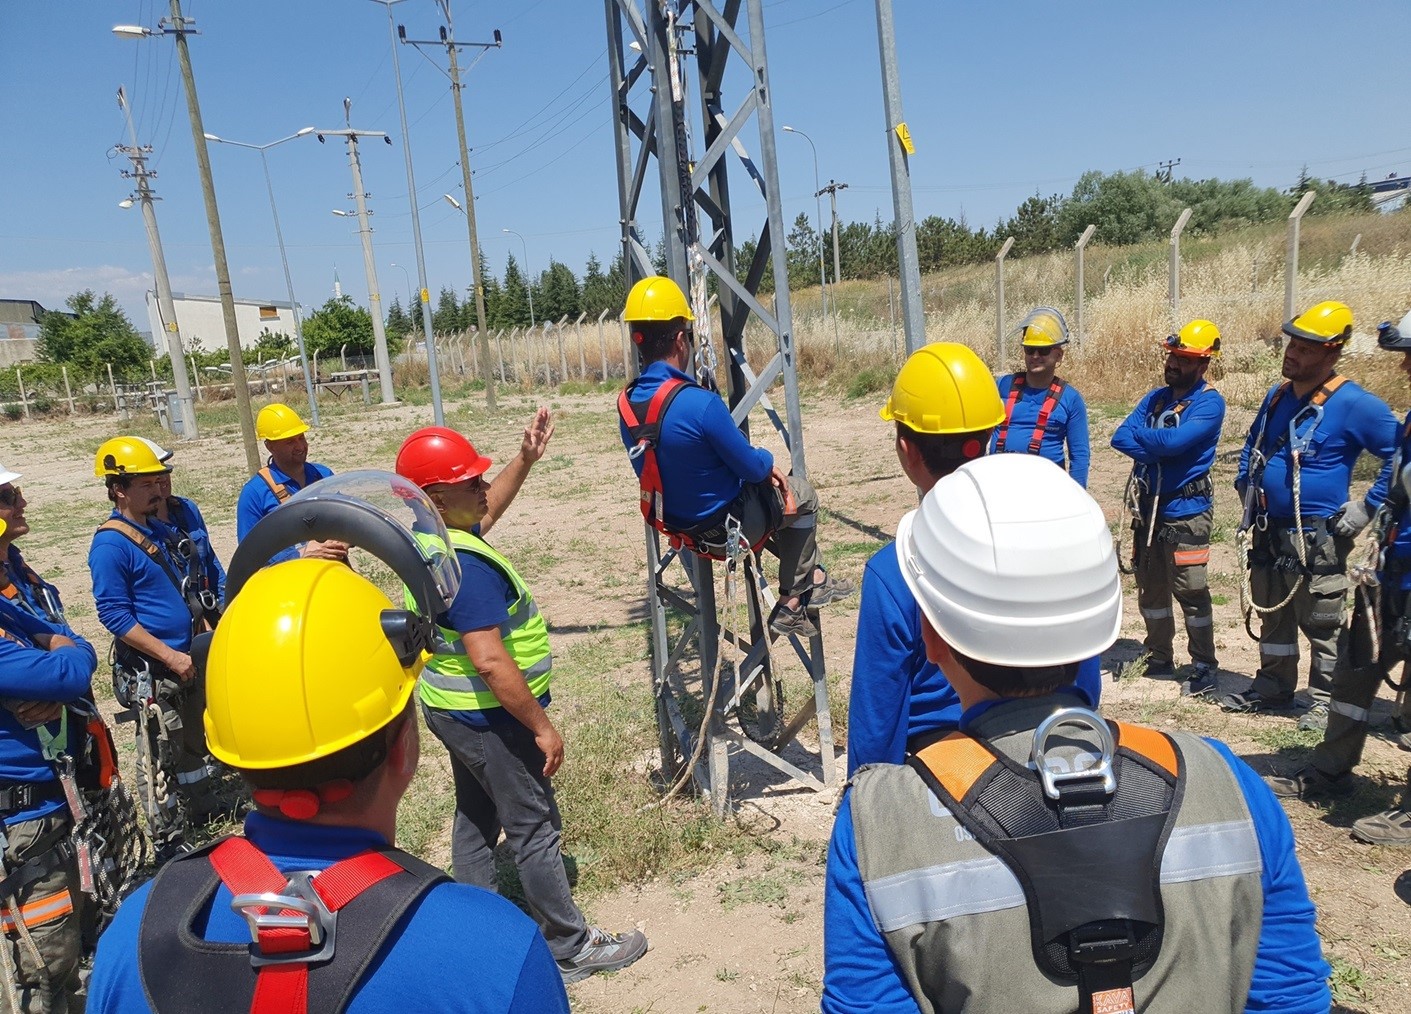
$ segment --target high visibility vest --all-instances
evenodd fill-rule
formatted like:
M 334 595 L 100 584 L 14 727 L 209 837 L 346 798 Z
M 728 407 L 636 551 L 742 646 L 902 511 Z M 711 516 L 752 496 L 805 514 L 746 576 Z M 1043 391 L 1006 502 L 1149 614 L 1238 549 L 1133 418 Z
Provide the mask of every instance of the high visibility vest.
M 546 624 L 526 584 L 509 561 L 477 535 L 451 528 L 448 532 L 453 549 L 471 552 L 499 571 L 511 585 L 516 598 L 508 607 L 509 616 L 499 631 L 509 655 L 524 675 L 531 694 L 537 698 L 548 692 L 551 680 L 552 657 Z M 427 706 L 443 710 L 482 711 L 502 706 L 466 654 L 436 655 L 427 664 L 419 681 L 419 696 Z M 443 626 L 440 632 L 449 644 L 463 648 L 460 632 Z M 435 550 L 441 547 L 436 535 L 417 533 L 418 540 Z M 408 592 L 407 601 L 409 607 L 416 605 Z

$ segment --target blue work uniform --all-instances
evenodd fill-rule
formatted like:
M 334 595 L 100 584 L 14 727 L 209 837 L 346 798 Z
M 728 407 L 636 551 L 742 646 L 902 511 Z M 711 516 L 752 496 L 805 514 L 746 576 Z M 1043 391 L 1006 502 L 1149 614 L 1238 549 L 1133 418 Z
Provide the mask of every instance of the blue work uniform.
M 689 530 L 716 517 L 739 496 L 744 483 L 761 483 L 769 478 L 775 461 L 768 450 L 752 446 L 734 422 L 722 398 L 697 386 L 689 376 L 662 360 L 646 366 L 631 393 L 634 401 L 648 401 L 662 383 L 671 377 L 689 382 L 677 395 L 663 419 L 656 454 L 663 492 L 663 522 L 674 531 Z M 625 423 L 619 420 L 621 440 L 630 451 L 634 445 Z M 632 457 L 632 468 L 640 478 L 642 468 L 641 457 Z
M 847 749 L 849 778 L 861 764 L 904 762 L 908 740 L 922 733 L 958 724 L 961 716 L 960 699 L 939 667 L 928 659 L 922 639 L 920 609 L 901 574 L 895 543 L 889 543 L 872 556 L 864 568 L 848 714 Z M 1100 661 L 1096 656 L 1080 664 L 1074 689 L 1095 708 L 1102 692 Z
M 1039 454 L 1066 469 L 1074 480 L 1086 488 L 1090 465 L 1090 450 L 1087 411 L 1082 397 L 1072 385 L 1065 386 L 1045 424 Z M 1019 385 L 1020 391 L 1010 414 L 1004 447 L 998 446 L 1000 427 L 996 427 L 990 443 L 990 452 L 1027 453 L 1043 407 L 1050 394 L 1050 388 L 1029 388 L 1022 373 L 1007 375 L 998 379 L 1000 399 L 1007 406 L 1015 384 Z
M 130 539 L 118 531 L 100 530 L 95 533 L 88 558 L 98 619 L 115 637 L 122 638 L 138 625 L 175 651 L 188 652 L 191 644 L 193 619 L 188 605 L 170 575 L 176 575 L 178 581 L 185 573 L 185 564 L 177 558 L 172 548 L 182 536 L 177 530 L 154 518 L 150 518 L 142 525 L 134 526 L 156 545 L 165 566 L 150 558 Z M 111 516 L 131 525 L 115 510 Z
M 36 616 L 58 627 L 67 636 L 75 636 L 66 618 L 62 601 L 58 588 L 44 579 L 26 563 L 17 546 L 12 543 L 9 548 L 6 562 L 9 578 L 9 584 L 0 590 L 0 594 L 17 606 Z
M 44 701 L 67 703 L 87 696 L 91 690 L 91 677 L 97 666 L 97 655 L 90 643 L 65 628 L 50 623 L 9 600 L 0 600 L 0 701 Z M 7 707 L 0 707 L 0 787 L 9 787 L 19 783 L 56 783 L 55 769 L 45 757 L 38 728 L 27 730 Z M 49 737 L 62 737 L 54 747 L 73 756 L 82 747 L 85 725 L 71 716 L 46 723 L 43 728 Z M 61 794 L 22 810 L 1 815 L 6 825 L 39 818 L 68 808 Z M 75 640 L 75 646 L 46 650 L 37 646 L 36 639 L 58 634 Z
M 169 500 L 169 515 L 172 525 L 179 530 L 191 541 L 195 557 L 199 561 L 205 584 L 215 594 L 218 601 L 223 601 L 226 575 L 212 545 L 208 529 L 200 510 L 193 500 L 173 495 Z
M 1261 880 L 1263 903 L 1256 957 L 1246 1003 L 1246 1011 L 1276 1010 L 1290 1014 L 1325 1014 L 1332 1002 L 1326 981 L 1331 969 L 1322 956 L 1314 912 L 1295 853 L 1292 829 L 1277 800 L 1254 772 L 1219 742 L 1209 741 L 1231 768 L 1252 818 L 1262 861 Z M 860 872 L 849 789 L 840 806 L 830 841 L 825 888 L 825 968 L 821 1009 L 826 1014 L 917 1014 L 919 1008 L 875 922 Z M 1012 956 L 1017 960 L 1032 961 L 1029 939 L 1016 941 Z M 963 729 L 994 701 L 971 707 L 961 719 Z M 926 898 L 927 910 L 944 911 L 944 898 Z M 973 885 L 956 885 L 970 896 L 984 885 L 978 881 Z
M 1208 475 L 1214 463 L 1226 406 L 1221 394 L 1201 377 L 1184 398 L 1177 402 L 1169 386 L 1158 388 L 1148 393 L 1115 431 L 1111 446 L 1134 460 L 1137 478 L 1143 482 L 1145 490 L 1159 493 L 1158 517 L 1169 521 L 1196 516 L 1212 508 L 1213 498 L 1209 489 L 1185 496 L 1176 495 L 1182 488 Z
M 349 1014 L 402 1010 L 478 1014 L 567 1014 L 569 1008 L 561 976 L 536 925 L 511 903 L 487 891 L 455 882 L 434 885 L 392 931 L 379 956 L 373 961 L 347 1007 Z M 372 830 L 294 822 L 252 813 L 245 820 L 245 835 L 283 871 L 322 870 L 342 860 L 387 843 Z M 138 961 L 140 928 L 151 887 L 149 882 L 127 899 L 100 940 L 91 982 L 87 1009 L 91 1012 L 149 1012 Z M 224 943 L 250 942 L 250 927 L 231 908 L 232 894 L 221 884 L 208 911 L 198 914 L 193 930 L 202 939 Z
M 237 539 L 242 541 L 259 520 L 279 506 L 280 501 L 261 475 L 257 474 L 249 479 L 242 488 L 237 502 Z M 272 457 L 266 463 L 274 480 L 285 487 L 291 495 L 317 481 L 332 475 L 332 470 L 323 465 L 311 462 L 305 463 L 303 476 L 297 479 L 287 475 L 276 466 Z M 298 549 L 292 547 L 276 554 L 268 560 L 270 564 L 298 558 Z
M 1401 477 L 1411 466 L 1411 413 L 1408 414 L 1399 432 L 1397 447 L 1390 467 L 1381 472 L 1368 495 L 1368 501 L 1380 504 L 1385 501 L 1389 491 L 1389 484 L 1401 481 Z M 1399 561 L 1400 590 L 1411 590 L 1411 506 L 1403 508 L 1390 522 L 1396 526 L 1395 537 L 1386 551 L 1386 560 L 1381 561 L 1384 566 L 1388 560 Z

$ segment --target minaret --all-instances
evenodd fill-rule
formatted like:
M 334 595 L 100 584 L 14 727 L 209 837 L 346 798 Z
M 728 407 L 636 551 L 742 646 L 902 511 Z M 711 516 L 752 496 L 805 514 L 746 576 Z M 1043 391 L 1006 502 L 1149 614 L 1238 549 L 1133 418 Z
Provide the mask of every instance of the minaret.
M 341 299 L 342 295 L 341 284 L 336 266 L 335 267 L 334 275 L 333 294 L 335 299 Z

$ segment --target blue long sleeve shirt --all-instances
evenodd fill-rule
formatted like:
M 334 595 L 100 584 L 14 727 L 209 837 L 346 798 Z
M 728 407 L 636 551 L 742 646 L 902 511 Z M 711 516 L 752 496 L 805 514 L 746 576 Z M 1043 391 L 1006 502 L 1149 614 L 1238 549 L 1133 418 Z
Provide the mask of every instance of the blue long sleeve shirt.
M 1332 517 L 1349 499 L 1353 465 L 1364 450 L 1387 462 L 1366 498 L 1366 506 L 1375 510 L 1386 491 L 1391 459 L 1398 442 L 1398 425 L 1387 404 L 1352 381 L 1345 382 L 1323 405 L 1321 419 L 1301 420 L 1296 439 L 1308 441 L 1301 457 L 1301 498 L 1302 517 Z M 1283 519 L 1295 517 L 1292 480 L 1294 439 L 1286 439 L 1290 424 L 1313 397 L 1295 398 L 1291 389 L 1285 392 L 1270 411 L 1270 404 L 1283 385 L 1276 385 L 1266 396 L 1247 435 L 1236 478 L 1236 488 L 1243 490 L 1251 475 L 1251 454 L 1263 428 L 1262 455 L 1277 449 L 1264 468 L 1260 485 L 1266 498 L 1268 516 Z
M 1223 397 L 1201 378 L 1182 401 L 1175 400 L 1170 386 L 1158 388 L 1148 393 L 1117 429 L 1110 446 L 1134 460 L 1137 477 L 1145 481 L 1146 488 L 1159 493 L 1158 513 L 1161 519 L 1174 520 L 1195 516 L 1211 508 L 1214 499 L 1207 495 L 1179 497 L 1174 493 L 1192 481 L 1208 474 L 1213 466 L 1226 408 Z
M 922 639 L 920 609 L 901 575 L 895 543 L 888 543 L 868 560 L 863 574 L 848 715 L 847 750 L 849 778 L 863 764 L 904 762 L 910 737 L 960 723 L 960 700 L 939 666 L 928 660 Z M 1101 695 L 1101 662 L 1096 656 L 1081 664 L 1074 688 L 1095 708 Z
M 1411 502 L 1401 508 L 1391 520 L 1391 524 L 1395 525 L 1395 537 L 1386 552 L 1386 558 L 1381 561 L 1383 567 L 1390 561 L 1395 561 L 1396 568 L 1400 571 L 1398 586 L 1402 591 L 1411 589 Z M 1381 503 L 1387 499 L 1391 484 L 1401 483 L 1411 466 L 1411 414 L 1408 414 L 1398 434 L 1398 445 L 1392 463 L 1393 467 L 1381 473 L 1368 495 L 1367 501 Z
M 25 561 L 18 547 L 12 543 L 9 548 L 6 562 L 9 576 L 9 585 L 0 592 L 4 597 L 33 615 L 59 627 L 66 636 L 74 637 L 71 626 L 67 622 L 61 597 L 58 588 L 38 575 Z
M 752 446 L 733 421 L 723 399 L 695 385 L 687 375 L 661 360 L 645 368 L 629 393 L 633 403 L 646 403 L 666 379 L 675 377 L 692 383 L 678 393 L 664 417 L 656 454 L 663 492 L 663 521 L 674 530 L 688 529 L 714 518 L 739 495 L 743 484 L 763 482 L 769 476 L 775 460 L 768 450 Z M 620 433 L 624 446 L 631 450 L 633 446 L 625 423 L 619 420 Z M 629 459 L 636 474 L 641 476 L 642 462 L 640 456 Z
M 70 702 L 88 695 L 91 690 L 91 678 L 97 666 L 97 654 L 88 641 L 27 611 L 9 600 L 0 601 L 0 700 Z M 38 730 L 25 728 L 8 708 L 0 707 L 0 786 L 18 782 L 41 783 L 55 780 L 54 767 L 45 759 Z M 82 744 L 83 724 L 71 718 L 52 721 L 44 726 L 49 736 L 68 735 L 59 748 L 72 753 Z M 65 808 L 65 801 L 61 799 L 46 801 L 3 818 L 6 825 L 45 816 Z M 57 634 L 72 638 L 76 645 L 46 650 L 37 646 L 35 639 Z
M 182 497 L 173 497 L 169 515 L 174 526 L 182 531 L 193 544 L 193 552 L 199 561 L 208 588 L 213 591 L 219 601 L 223 601 L 226 575 L 223 567 L 213 548 L 207 526 L 198 506 L 192 500 Z
M 568 1014 L 569 1008 L 560 973 L 537 926 L 513 904 L 492 893 L 469 885 L 445 882 L 430 889 L 410 913 L 404 914 L 345 1009 L 351 1014 L 380 1014 L 387 1011 L 435 1011 L 450 1014 Z M 139 975 L 139 931 L 151 884 L 146 884 L 125 901 L 99 943 L 88 999 L 88 1011 L 130 1014 L 150 1011 Z M 341 860 L 387 843 L 374 832 L 359 828 L 339 828 L 274 819 L 255 813 L 246 818 L 245 833 L 282 871 L 323 870 Z M 193 930 L 202 939 L 224 943 L 249 943 L 248 923 L 230 909 L 231 893 L 221 884 L 208 911 L 199 916 Z
M 1090 465 L 1090 449 L 1087 410 L 1082 397 L 1072 385 L 1066 385 L 1046 423 L 1039 454 L 1066 469 L 1075 481 L 1086 488 Z M 998 383 L 1001 400 L 1007 405 L 1015 383 L 1019 385 L 1020 393 L 1010 415 L 1008 429 L 1003 448 L 998 445 L 999 427 L 991 438 L 990 451 L 1027 453 L 1043 406 L 1049 395 L 1049 388 L 1030 388 L 1024 383 L 1024 374 L 1011 374 L 1000 378 Z
M 182 563 L 169 551 L 168 543 L 180 538 L 178 531 L 151 517 L 144 526 L 136 526 L 158 547 L 167 568 L 149 558 L 134 542 L 118 531 L 100 530 L 95 533 L 88 557 L 98 618 L 104 627 L 120 639 L 138 625 L 176 651 L 187 652 L 191 644 L 192 616 L 183 597 L 169 575 L 168 570 L 179 578 L 185 573 Z M 110 517 L 121 518 L 115 510 Z
M 241 542 L 260 519 L 277 508 L 280 502 L 263 478 L 257 473 L 245 483 L 240 492 L 237 505 L 237 540 Z M 312 483 L 332 475 L 332 470 L 321 464 L 306 461 L 303 477 L 296 479 L 287 475 L 276 466 L 271 457 L 267 464 L 275 481 L 284 485 L 292 495 Z M 270 558 L 270 564 L 298 558 L 298 550 L 291 547 Z
M 1295 855 L 1292 829 L 1280 805 L 1256 774 L 1223 744 L 1209 740 L 1232 768 L 1252 816 L 1262 857 L 1263 912 L 1257 954 L 1245 1008 L 1247 1012 L 1279 1011 L 1285 1014 L 1326 1014 L 1332 1002 L 1326 979 L 1332 970 L 1324 959 L 1315 926 L 1315 911 Z M 859 871 L 849 789 L 840 806 L 830 842 L 825 888 L 824 945 L 825 967 L 821 1010 L 826 1014 L 918 1014 L 918 1007 L 872 917 Z M 1015 941 L 1018 960 L 1031 960 L 1028 940 Z

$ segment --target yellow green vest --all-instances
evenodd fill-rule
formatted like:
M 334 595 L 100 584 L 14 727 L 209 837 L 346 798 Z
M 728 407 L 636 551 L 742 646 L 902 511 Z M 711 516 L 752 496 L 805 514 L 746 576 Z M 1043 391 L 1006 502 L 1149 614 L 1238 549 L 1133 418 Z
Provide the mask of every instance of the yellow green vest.
M 546 624 L 526 584 L 508 560 L 476 535 L 457 529 L 448 529 L 452 547 L 472 553 L 486 561 L 508 578 L 516 597 L 508 608 L 509 618 L 499 629 L 508 654 L 524 675 L 531 694 L 537 698 L 549 691 L 552 659 Z M 463 654 L 436 655 L 427 663 L 419 681 L 420 698 L 429 707 L 446 710 L 481 711 L 503 706 L 480 676 L 468 656 Z M 451 646 L 464 648 L 459 631 L 441 626 L 441 634 Z M 433 548 L 440 548 L 440 542 L 436 536 L 417 532 L 418 540 Z M 409 607 L 415 607 L 410 592 L 405 592 Z

